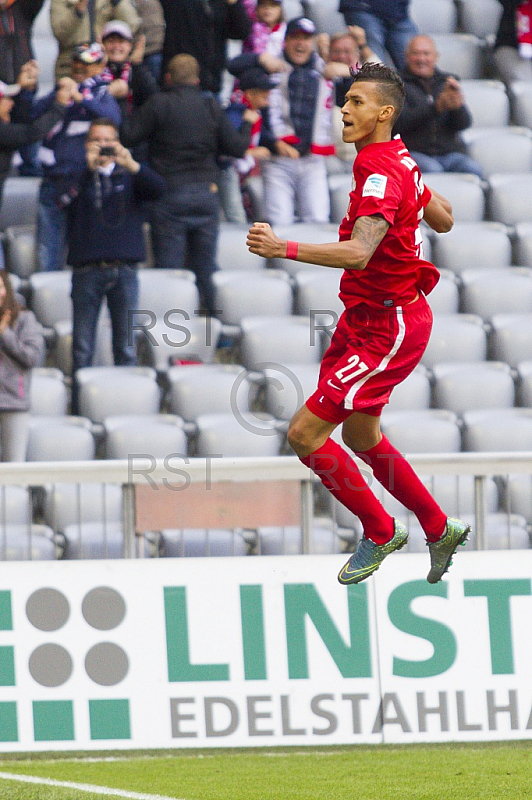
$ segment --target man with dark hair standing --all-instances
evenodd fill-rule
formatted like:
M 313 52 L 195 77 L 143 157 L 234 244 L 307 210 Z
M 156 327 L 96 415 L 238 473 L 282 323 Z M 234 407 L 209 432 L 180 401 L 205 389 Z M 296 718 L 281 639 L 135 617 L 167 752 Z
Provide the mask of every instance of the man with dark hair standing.
M 252 126 L 259 118 L 258 111 L 244 110 L 241 129 L 237 132 L 227 118 L 217 100 L 201 91 L 199 83 L 200 68 L 196 59 L 185 53 L 172 58 L 167 68 L 166 79 L 167 88 L 151 97 L 122 124 L 122 140 L 129 147 L 144 141 L 148 142 L 149 162 L 153 169 L 165 178 L 168 190 L 152 207 L 151 220 L 155 262 L 159 268 L 188 268 L 194 271 L 203 302 L 208 312 L 214 313 L 214 289 L 211 278 L 216 268 L 216 253 L 219 224 L 218 155 L 242 158 L 250 144 Z
M 339 242 L 327 244 L 301 244 L 280 240 L 266 223 L 255 223 L 248 235 L 249 250 L 264 257 L 281 257 L 343 270 L 339 294 L 346 307 L 322 363 L 317 390 L 292 419 L 287 438 L 302 462 L 315 471 L 332 494 L 363 521 L 364 537 L 338 577 L 341 584 L 359 583 L 378 569 L 384 557 L 407 544 L 407 528 L 388 514 L 367 485 L 361 472 L 345 450 L 329 437 L 341 423 L 343 441 L 373 469 L 374 476 L 389 492 L 417 516 L 426 535 L 432 564 L 427 580 L 436 584 L 448 568 L 456 548 L 466 540 L 470 528 L 460 521 L 447 518 L 407 462 L 380 431 L 380 415 L 393 389 L 412 372 L 425 350 L 431 332 L 432 314 L 425 297 L 440 279 L 436 267 L 424 260 L 419 223 L 423 217 L 436 232 L 450 231 L 453 221 L 450 203 L 424 186 L 420 171 L 400 139 L 391 139 L 391 131 L 404 101 L 404 87 L 397 73 L 380 64 L 365 64 L 355 76 L 343 107 L 344 141 L 355 143 L 357 154 L 353 168 L 353 187 L 347 212 L 340 226 Z

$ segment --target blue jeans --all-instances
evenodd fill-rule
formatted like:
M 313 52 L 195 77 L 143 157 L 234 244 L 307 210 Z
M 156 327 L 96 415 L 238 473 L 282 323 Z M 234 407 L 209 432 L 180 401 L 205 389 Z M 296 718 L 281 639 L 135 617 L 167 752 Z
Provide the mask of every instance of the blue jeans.
M 195 273 L 197 285 L 204 305 L 209 312 L 214 313 L 214 288 L 211 275 L 216 271 L 216 255 L 219 225 L 219 196 L 215 184 L 204 183 L 185 184 L 177 188 L 169 188 L 160 199 L 152 204 L 150 217 L 155 263 L 157 268 L 180 269 L 190 269 Z
M 435 156 L 431 156 L 414 151 L 410 151 L 410 155 L 416 162 L 423 173 L 434 173 L 453 172 L 474 174 L 483 179 L 483 171 L 481 165 L 469 156 L 460 152 L 452 152 L 447 154 Z
M 59 206 L 59 198 L 64 188 L 63 183 L 44 178 L 41 184 L 39 195 L 39 202 L 37 218 L 37 254 L 40 271 L 55 271 L 63 269 L 65 264 L 66 248 L 67 212 Z
M 136 265 L 125 265 L 116 267 L 78 267 L 73 270 L 72 280 L 73 322 L 72 365 L 73 377 L 77 370 L 91 365 L 94 351 L 98 319 L 103 299 L 106 297 L 111 319 L 113 355 L 115 366 L 136 365 L 136 355 L 133 337 L 129 335 L 129 312 L 138 308 L 138 273 Z M 72 413 L 78 413 L 78 398 L 77 383 L 74 377 L 72 397 Z
M 400 21 L 388 21 L 368 12 L 356 11 L 344 11 L 344 17 L 347 25 L 358 25 L 365 30 L 368 45 L 382 61 L 385 61 L 387 50 L 398 71 L 405 68 L 405 52 L 409 42 L 418 32 L 417 27 L 411 19 L 407 17 Z
M 161 75 L 162 67 L 162 60 L 163 58 L 162 53 L 155 53 L 145 56 L 143 63 L 148 69 L 159 84 L 160 84 Z

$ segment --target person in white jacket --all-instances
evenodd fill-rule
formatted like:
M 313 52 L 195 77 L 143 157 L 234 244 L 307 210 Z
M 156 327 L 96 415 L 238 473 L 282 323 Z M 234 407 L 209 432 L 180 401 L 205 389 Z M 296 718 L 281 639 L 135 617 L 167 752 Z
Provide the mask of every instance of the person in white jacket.
M 29 431 L 30 387 L 32 368 L 42 364 L 44 353 L 44 341 L 42 330 L 33 313 L 20 305 L 15 296 L 8 273 L 4 270 L 0 270 L 0 444 L 2 461 L 25 461 Z

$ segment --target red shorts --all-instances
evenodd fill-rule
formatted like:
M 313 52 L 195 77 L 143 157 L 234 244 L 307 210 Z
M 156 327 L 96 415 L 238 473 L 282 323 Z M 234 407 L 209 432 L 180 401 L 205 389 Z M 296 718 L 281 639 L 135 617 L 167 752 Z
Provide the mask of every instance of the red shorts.
M 362 304 L 347 310 L 342 314 L 330 344 L 322 360 L 317 391 L 306 401 L 307 407 L 317 416 L 332 423 L 340 424 L 355 411 L 377 416 L 381 414 L 383 406 L 388 402 L 392 390 L 408 376 L 419 362 L 428 344 L 432 326 L 432 312 L 424 296 L 420 294 L 416 301 L 405 306 L 388 309 L 381 309 Z

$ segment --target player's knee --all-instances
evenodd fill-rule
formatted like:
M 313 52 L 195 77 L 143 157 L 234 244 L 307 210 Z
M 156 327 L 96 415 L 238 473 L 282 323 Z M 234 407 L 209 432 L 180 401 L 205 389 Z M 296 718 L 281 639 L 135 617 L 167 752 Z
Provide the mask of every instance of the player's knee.
M 314 438 L 306 425 L 297 420 L 290 424 L 287 435 L 288 442 L 297 455 L 304 456 L 313 451 Z

